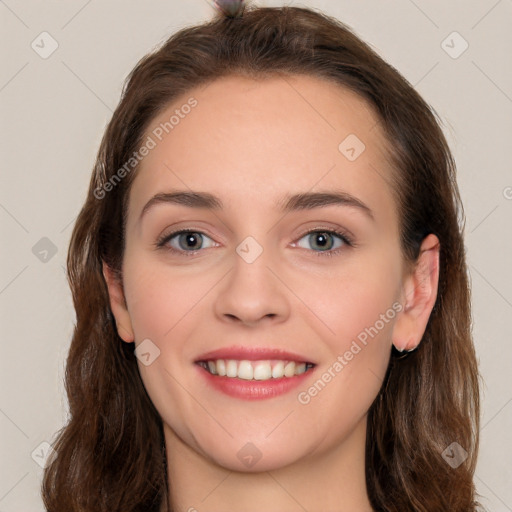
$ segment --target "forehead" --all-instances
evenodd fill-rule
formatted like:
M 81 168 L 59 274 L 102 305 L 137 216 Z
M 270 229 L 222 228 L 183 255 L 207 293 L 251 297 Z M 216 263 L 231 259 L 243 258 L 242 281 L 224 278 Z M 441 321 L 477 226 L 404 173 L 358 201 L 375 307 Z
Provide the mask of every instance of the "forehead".
M 388 185 L 391 170 L 387 158 L 388 144 L 378 124 L 378 118 L 365 100 L 355 93 L 334 83 L 314 77 L 295 75 L 254 80 L 239 76 L 228 76 L 191 90 L 173 102 L 151 122 L 143 140 L 151 139 L 154 146 L 142 160 L 131 188 L 129 202 L 132 215 L 140 213 L 146 201 L 155 194 L 176 188 L 208 191 L 225 199 L 224 203 L 237 208 L 268 208 L 274 198 L 316 189 L 340 188 L 368 202 L 383 202 L 392 207 L 391 190 Z

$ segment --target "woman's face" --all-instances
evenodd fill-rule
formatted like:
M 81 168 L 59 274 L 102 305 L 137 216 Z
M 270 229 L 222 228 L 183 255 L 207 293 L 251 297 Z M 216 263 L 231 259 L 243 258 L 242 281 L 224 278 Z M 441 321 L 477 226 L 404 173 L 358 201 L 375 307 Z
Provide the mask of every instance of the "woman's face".
M 144 138 L 149 148 L 130 190 L 123 269 L 126 312 L 115 310 L 119 331 L 125 341 L 135 341 L 141 377 L 150 397 L 163 419 L 167 440 L 174 439 L 213 462 L 236 471 L 269 470 L 340 449 L 358 431 L 361 440 L 366 414 L 380 388 L 388 363 L 394 330 L 400 321 L 404 294 L 405 266 L 400 250 L 397 208 L 390 187 L 391 168 L 385 155 L 386 144 L 376 117 L 360 97 L 330 82 L 303 76 L 254 80 L 231 76 L 189 92 L 155 119 Z M 144 208 L 156 194 L 198 194 L 157 201 Z M 203 366 L 219 359 L 225 362 L 210 363 L 215 372 L 228 372 L 235 377 L 212 375 Z M 305 373 L 303 363 L 314 363 Z M 184 229 L 188 234 L 171 234 Z

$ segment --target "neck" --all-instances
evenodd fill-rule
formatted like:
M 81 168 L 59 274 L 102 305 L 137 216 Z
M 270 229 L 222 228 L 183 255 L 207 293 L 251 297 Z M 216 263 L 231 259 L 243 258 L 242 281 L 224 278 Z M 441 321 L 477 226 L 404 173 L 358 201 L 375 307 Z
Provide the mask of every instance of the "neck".
M 228 470 L 207 459 L 187 445 L 164 423 L 164 428 L 167 454 L 171 510 L 175 512 L 225 512 L 229 510 L 242 510 L 246 512 L 260 512 L 264 510 L 271 512 L 317 512 L 331 510 L 338 512 L 369 512 L 373 510 L 367 496 L 365 472 L 366 415 L 348 437 L 337 447 L 325 452 L 312 454 L 290 465 L 263 472 L 240 472 Z

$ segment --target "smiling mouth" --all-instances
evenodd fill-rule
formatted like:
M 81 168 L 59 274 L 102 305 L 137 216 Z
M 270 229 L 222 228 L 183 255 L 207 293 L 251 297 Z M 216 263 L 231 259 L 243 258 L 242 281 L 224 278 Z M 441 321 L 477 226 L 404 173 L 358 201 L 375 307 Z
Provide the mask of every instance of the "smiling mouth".
M 290 378 L 304 373 L 314 368 L 315 364 L 307 362 L 301 362 L 282 360 L 249 360 L 218 359 L 214 360 L 198 361 L 196 363 L 212 375 L 223 377 L 236 378 L 246 380 L 251 380 L 262 381 L 283 378 Z

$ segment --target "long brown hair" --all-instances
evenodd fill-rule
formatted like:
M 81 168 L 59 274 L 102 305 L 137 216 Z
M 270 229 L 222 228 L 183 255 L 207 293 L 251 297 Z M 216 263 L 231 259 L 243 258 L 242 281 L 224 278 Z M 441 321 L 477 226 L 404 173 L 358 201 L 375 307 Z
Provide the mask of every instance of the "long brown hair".
M 76 324 L 67 361 L 65 384 L 70 410 L 69 423 L 60 430 L 42 482 L 42 496 L 49 512 L 156 512 L 169 504 L 166 460 L 162 422 L 141 381 L 132 344 L 124 343 L 117 332 L 102 271 L 102 261 L 106 262 L 121 280 L 128 193 L 137 167 L 127 171 L 126 163 L 143 143 L 144 134 L 153 119 L 175 99 L 196 87 L 232 73 L 258 78 L 299 74 L 327 79 L 358 93 L 378 113 L 381 128 L 388 138 L 395 168 L 392 184 L 400 212 L 401 244 L 406 261 L 415 262 L 422 239 L 431 232 L 438 236 L 441 246 L 438 296 L 420 347 L 403 359 L 391 357 L 385 381 L 369 411 L 366 446 L 366 482 L 371 503 L 376 511 L 396 512 L 475 511 L 477 506 L 473 478 L 478 448 L 479 412 L 479 377 L 471 333 L 470 295 L 463 239 L 463 212 L 455 177 L 455 164 L 434 112 L 405 79 L 339 21 L 310 8 L 247 8 L 242 16 L 230 17 L 220 14 L 208 22 L 180 30 L 138 63 L 126 80 L 122 96 L 103 137 L 84 206 L 74 226 L 68 254 L 68 276 L 76 312 Z M 467 458 L 455 469 L 441 455 L 454 441 L 467 452 Z

